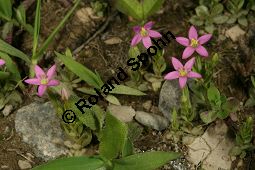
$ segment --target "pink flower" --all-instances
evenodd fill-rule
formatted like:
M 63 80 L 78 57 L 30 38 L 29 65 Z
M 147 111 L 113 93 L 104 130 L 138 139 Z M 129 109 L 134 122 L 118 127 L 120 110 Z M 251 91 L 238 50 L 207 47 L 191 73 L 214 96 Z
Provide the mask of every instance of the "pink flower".
M 45 92 L 47 88 L 47 86 L 55 86 L 59 85 L 59 81 L 54 79 L 53 78 L 56 72 L 56 65 L 54 65 L 48 70 L 47 74 L 37 65 L 36 64 L 35 69 L 36 78 L 29 79 L 25 80 L 26 83 L 35 85 L 39 85 L 38 90 L 38 96 L 40 96 L 41 97 Z
M 143 26 L 144 27 L 138 26 L 133 27 L 134 32 L 136 33 L 132 40 L 131 44 L 132 46 L 136 46 L 140 41 L 142 41 L 144 46 L 146 47 L 146 49 L 150 47 L 152 45 L 151 38 L 151 37 L 154 38 L 158 38 L 162 36 L 159 32 L 152 30 L 151 29 L 154 23 L 151 21 L 147 23 Z
M 202 56 L 206 57 L 208 56 L 208 52 L 207 51 L 202 45 L 204 44 L 211 39 L 212 35 L 211 34 L 207 34 L 202 36 L 198 38 L 197 30 L 196 30 L 194 26 L 191 26 L 189 30 L 189 39 L 188 39 L 184 37 L 177 37 L 176 40 L 178 43 L 184 46 L 186 46 L 185 50 L 183 51 L 182 58 L 185 59 L 191 56 L 195 51 Z
M 191 71 L 195 61 L 195 59 L 194 57 L 192 58 L 183 66 L 181 62 L 177 59 L 173 57 L 172 58 L 172 63 L 176 71 L 171 72 L 167 74 L 164 78 L 164 79 L 169 80 L 175 79 L 179 78 L 179 84 L 181 88 L 185 88 L 184 87 L 186 84 L 188 78 L 199 78 L 203 77 L 199 74 L 195 72 Z
M 2 59 L 0 59 L 0 66 L 4 65 L 5 63 L 6 62 Z

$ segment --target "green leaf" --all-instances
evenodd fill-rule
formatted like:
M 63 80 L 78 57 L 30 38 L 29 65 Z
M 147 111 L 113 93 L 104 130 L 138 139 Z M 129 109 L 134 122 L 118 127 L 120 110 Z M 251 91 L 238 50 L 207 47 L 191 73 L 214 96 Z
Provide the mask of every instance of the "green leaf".
M 207 89 L 207 94 L 208 100 L 212 103 L 216 103 L 220 101 L 221 101 L 221 97 L 220 93 L 217 88 L 213 85 L 212 84 L 208 90 Z
M 222 24 L 226 22 L 228 19 L 228 17 L 224 15 L 220 15 L 213 18 L 214 23 L 218 24 Z
M 235 16 L 231 16 L 228 20 L 227 22 L 228 24 L 232 24 L 236 22 L 237 18 Z
M 217 112 L 217 114 L 218 118 L 223 119 L 227 118 L 229 115 L 229 113 L 228 112 L 224 110 L 221 110 Z
M 142 2 L 144 17 L 144 19 L 148 18 L 148 17 L 158 11 L 161 7 L 164 2 L 164 0 L 145 0 Z
M 143 19 L 142 6 L 137 0 L 131 0 L 133 1 L 127 0 L 117 0 L 116 3 L 116 8 L 120 11 L 128 16 L 132 16 L 134 18 L 138 20 L 142 20 Z
M 27 24 L 26 23 L 26 12 L 23 4 L 21 4 L 16 10 L 16 17 L 19 22 L 23 25 Z
M 203 25 L 204 21 L 200 19 L 201 18 L 195 15 L 193 16 L 189 19 L 189 23 L 190 22 L 194 25 L 199 26 Z
M 215 16 L 222 13 L 224 9 L 223 5 L 219 3 L 215 5 L 214 5 L 211 11 L 211 13 L 214 17 Z
M 138 47 L 139 46 L 134 46 L 133 48 L 132 45 L 129 49 L 129 52 L 128 53 L 130 58 L 137 58 L 138 55 L 140 55 L 140 51 Z
M 205 30 L 209 33 L 213 33 L 216 28 L 215 27 L 213 24 L 209 24 L 211 25 L 207 25 L 205 28 Z
M 57 52 L 55 52 L 55 53 L 60 60 L 66 65 L 69 70 L 70 70 L 91 86 L 96 87 L 94 88 L 100 89 L 102 85 L 98 79 L 97 75 L 91 71 L 83 65 L 77 62 L 72 58 L 64 55 Z
M 130 95 L 141 96 L 146 95 L 146 94 L 138 90 L 124 85 L 120 85 L 114 84 L 115 88 L 109 93 L 118 94 Z
M 106 96 L 108 97 L 104 98 L 109 102 L 116 105 L 121 105 L 121 104 L 118 99 L 114 96 L 109 94 L 109 95 Z
M 125 140 L 124 146 L 122 150 L 122 157 L 126 157 L 132 155 L 134 150 L 134 149 L 133 145 L 130 139 L 128 137 L 127 140 Z
M 196 7 L 195 11 L 196 11 L 197 16 L 205 18 L 205 17 L 209 15 L 209 12 L 207 7 L 203 5 L 199 5 L 201 6 Z
M 12 4 L 11 0 L 0 0 L 0 15 L 4 17 L 4 19 L 6 19 L 10 21 L 12 17 Z
M 229 153 L 231 156 L 237 156 L 241 154 L 242 150 L 239 146 L 235 146 L 232 148 L 231 149 Z
M 11 73 L 7 72 L 0 71 L 0 80 L 2 80 L 7 78 L 11 75 L 9 74 Z
M 207 124 L 211 123 L 212 122 L 217 118 L 217 113 L 216 115 L 215 111 L 208 111 L 200 113 L 200 117 L 203 122 Z
M 83 87 L 75 89 L 83 93 L 91 95 L 97 95 L 97 94 L 94 89 L 86 87 Z
M 238 23 L 243 26 L 247 27 L 248 25 L 248 21 L 246 17 L 244 15 L 242 18 L 241 16 L 238 20 Z
M 83 157 L 77 157 L 63 158 L 51 161 L 47 163 L 34 168 L 31 170 L 55 170 L 59 169 L 64 170 L 82 170 L 80 169 L 94 170 L 105 167 L 104 166 L 104 162 L 98 158 L 81 156 Z
M 9 34 L 13 27 L 13 23 L 11 22 L 6 22 L 3 27 L 2 30 L 2 35 L 3 39 L 6 39 L 8 34 Z
M 4 52 L 12 56 L 18 57 L 19 58 L 25 61 L 29 65 L 31 62 L 29 58 L 26 54 L 12 46 L 4 41 L 0 39 L 0 51 Z
M 141 153 L 133 155 L 113 161 L 114 165 L 113 170 L 155 170 L 155 169 L 160 167 L 172 160 L 176 159 L 181 156 L 180 155 L 179 153 L 169 152 L 155 151 L 157 152 L 149 152 Z
M 111 160 L 118 157 L 119 154 L 122 150 L 127 139 L 128 129 L 126 124 L 120 121 L 108 112 L 106 114 L 106 118 L 105 127 L 102 131 L 102 135 L 100 141 L 99 150 L 101 155 L 107 159 Z
M 1 58 L 5 60 L 6 64 L 5 64 L 7 68 L 7 70 L 11 72 L 12 73 L 11 75 L 11 79 L 15 80 L 17 82 L 21 80 L 21 78 L 20 74 L 16 65 L 8 55 L 4 53 L 0 52 L 0 54 Z

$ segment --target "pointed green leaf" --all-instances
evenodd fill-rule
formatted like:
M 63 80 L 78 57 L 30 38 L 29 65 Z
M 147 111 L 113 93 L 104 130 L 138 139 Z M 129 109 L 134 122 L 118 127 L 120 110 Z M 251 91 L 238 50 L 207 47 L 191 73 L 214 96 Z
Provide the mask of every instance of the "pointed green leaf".
M 137 96 L 141 96 L 146 95 L 146 94 L 136 89 L 123 85 L 118 85 L 114 84 L 114 88 L 115 87 L 110 93 L 117 94 L 134 95 Z
M 59 169 L 64 170 L 80 170 L 85 169 L 90 170 L 94 170 L 105 167 L 104 166 L 104 162 L 101 160 L 97 158 L 91 157 L 87 157 L 83 156 L 81 157 L 77 157 L 63 158 L 51 161 L 47 163 L 34 168 L 31 170 L 55 170 Z
M 0 39 L 0 51 L 4 52 L 12 56 L 18 57 L 19 58 L 25 61 L 26 62 L 28 63 L 26 64 L 30 64 L 31 62 L 29 58 L 26 54 L 12 46 L 4 41 Z
M 120 121 L 108 112 L 106 114 L 106 118 L 105 127 L 102 131 L 99 148 L 100 154 L 104 157 L 110 160 L 111 160 L 118 157 L 118 156 L 121 152 L 124 146 L 125 142 L 126 138 L 127 140 L 128 129 L 126 124 Z
M 114 96 L 109 94 L 109 95 L 106 96 L 108 97 L 104 98 L 109 102 L 116 105 L 121 105 L 121 104 L 118 99 Z
M 123 158 L 114 161 L 114 165 L 113 170 L 155 170 L 155 169 L 160 167 L 172 160 L 176 159 L 181 156 L 180 155 L 179 153 L 169 152 L 155 151 L 157 152 L 149 152 L 141 153 L 133 155 Z
M 65 64 L 68 69 L 78 76 L 87 83 L 91 86 L 92 86 L 99 89 L 101 86 L 100 81 L 98 79 L 96 74 L 91 71 L 83 65 L 77 62 L 72 58 L 64 55 L 57 52 L 55 52 L 55 53 L 60 60 Z
M 11 0 L 0 0 L 0 10 L 1 16 L 2 14 L 5 18 L 4 19 L 8 18 L 10 21 L 12 17 L 12 4 Z
M 164 2 L 164 0 L 144 0 L 142 4 L 143 5 L 144 19 L 148 18 L 151 15 L 158 11 L 161 7 Z
M 133 1 L 127 0 L 117 0 L 116 3 L 116 8 L 120 11 L 128 16 L 132 16 L 134 18 L 138 20 L 142 20 L 143 19 L 142 8 L 141 4 L 136 0 L 131 0 Z

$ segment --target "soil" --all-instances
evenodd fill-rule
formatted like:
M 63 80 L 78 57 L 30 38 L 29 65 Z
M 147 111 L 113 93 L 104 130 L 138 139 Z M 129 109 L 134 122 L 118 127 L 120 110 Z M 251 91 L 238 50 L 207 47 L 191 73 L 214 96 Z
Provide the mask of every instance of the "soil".
M 129 22 L 126 16 L 119 13 L 114 17 L 114 22 L 110 22 L 107 28 L 98 36 L 86 45 L 76 56 L 77 60 L 85 65 L 90 69 L 98 71 L 104 81 L 113 76 L 118 67 L 126 68 L 126 62 L 128 58 L 128 52 L 131 34 Z M 234 96 L 241 102 L 245 101 L 248 97 L 248 90 L 251 85 L 246 83 L 251 75 L 251 71 L 248 66 L 251 54 L 245 54 L 242 47 L 238 43 L 234 44 L 228 39 L 223 42 L 217 42 L 215 37 L 212 42 L 214 51 L 222 51 L 222 59 L 217 68 L 220 72 L 215 79 L 215 81 L 221 92 L 230 97 Z M 15 112 L 7 117 L 0 117 L 0 170 L 3 165 L 8 166 L 10 170 L 15 170 L 19 169 L 17 161 L 26 159 L 20 155 L 33 154 L 31 147 L 22 142 L 20 136 L 15 132 L 14 123 Z M 163 32 L 171 31 L 176 36 L 185 33 L 189 25 L 188 20 L 190 16 L 189 11 L 193 11 L 195 4 L 190 2 L 188 3 L 183 0 L 179 0 L 172 3 L 167 3 L 161 11 L 151 19 L 157 23 L 155 29 Z M 53 55 L 52 50 L 56 48 L 63 51 L 63 45 L 59 45 L 59 42 L 66 42 L 63 44 L 76 44 L 71 46 L 71 51 L 77 48 L 90 37 L 99 29 L 109 16 L 113 13 L 114 9 L 110 9 L 102 20 L 95 21 L 92 29 L 86 30 L 86 35 L 83 35 L 79 29 L 78 33 L 83 37 L 74 42 L 74 39 L 65 37 L 66 31 L 78 31 L 71 26 L 75 21 L 73 16 L 63 30 L 57 36 L 46 55 L 46 62 L 39 64 L 48 66 L 48 62 L 53 62 Z M 72 5 L 69 1 L 61 2 L 63 1 L 44 1 L 42 9 L 42 17 L 41 30 L 42 40 L 44 40 L 63 17 L 64 15 Z M 135 146 L 143 151 L 152 149 L 170 151 L 173 149 L 173 141 L 166 140 L 164 136 L 164 132 L 156 132 L 148 130 L 144 132 L 141 138 L 135 142 Z M 143 97 L 121 96 L 116 96 L 123 105 L 130 105 L 136 110 L 143 110 L 142 103 L 148 100 L 152 100 L 152 104 L 155 108 L 154 113 L 161 114 L 157 109 L 159 93 L 150 91 L 147 96 Z M 179 55 L 183 49 L 175 42 L 171 42 L 166 49 L 165 54 L 165 58 L 170 64 L 170 57 Z M 32 38 L 26 33 L 18 36 L 22 40 L 18 47 L 29 54 L 32 47 Z M 251 160 L 254 160 L 254 152 L 245 158 L 244 169 L 254 167 Z M 121 39 L 121 43 L 110 45 L 105 44 L 104 41 L 113 37 L 117 37 Z M 35 6 L 33 3 L 27 12 L 33 14 L 28 17 L 28 21 L 33 21 Z M 44 163 L 41 159 L 34 157 L 32 165 L 34 166 Z M 239 126 L 230 120 L 226 120 L 229 126 L 233 126 L 235 130 Z M 240 114 L 253 114 L 254 110 L 241 110 Z M 185 153 L 185 147 L 178 144 L 180 151 Z M 24 105 L 32 100 L 24 98 Z M 81 7 L 89 6 L 86 0 Z M 106 106 L 107 102 L 101 102 L 99 105 Z M 169 66 L 166 73 L 174 69 Z M 237 46 L 235 52 L 230 48 Z M 245 58 L 241 62 L 239 58 Z M 240 63 L 238 66 L 232 63 Z M 232 164 L 235 167 L 237 161 Z M 209 53 L 211 52 L 208 44 Z

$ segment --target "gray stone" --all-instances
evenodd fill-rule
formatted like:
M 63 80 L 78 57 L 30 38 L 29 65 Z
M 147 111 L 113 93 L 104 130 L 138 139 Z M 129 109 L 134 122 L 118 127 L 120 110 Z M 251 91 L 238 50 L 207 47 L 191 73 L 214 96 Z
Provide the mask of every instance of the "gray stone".
M 169 123 L 169 121 L 165 118 L 161 116 L 150 113 L 145 112 L 141 111 L 137 111 L 135 117 L 136 120 L 140 123 L 144 125 L 160 131 L 166 129 L 168 127 Z
M 44 103 L 45 104 L 35 102 L 23 107 L 17 111 L 15 119 L 15 128 L 17 133 L 21 134 L 23 141 L 30 145 L 34 148 L 34 152 L 37 157 L 40 157 L 46 161 L 53 159 L 62 155 L 67 155 L 68 149 L 62 146 L 57 145 L 53 142 L 55 138 L 59 138 L 64 140 L 64 135 L 62 130 L 60 126 L 60 119 L 58 119 L 55 113 L 55 109 L 53 107 L 50 102 Z
M 121 121 L 124 122 L 130 122 L 132 121 L 134 116 L 135 116 L 135 110 L 130 106 L 122 106 L 114 105 L 110 105 L 109 104 L 108 109 L 111 113 L 113 115 Z
M 165 81 L 162 87 L 160 92 L 159 103 L 159 109 L 163 114 L 166 118 L 170 120 L 171 119 L 171 115 L 172 109 L 175 107 L 177 109 L 179 108 L 180 104 L 181 91 L 179 85 L 178 80 L 168 80 L 166 81 Z

